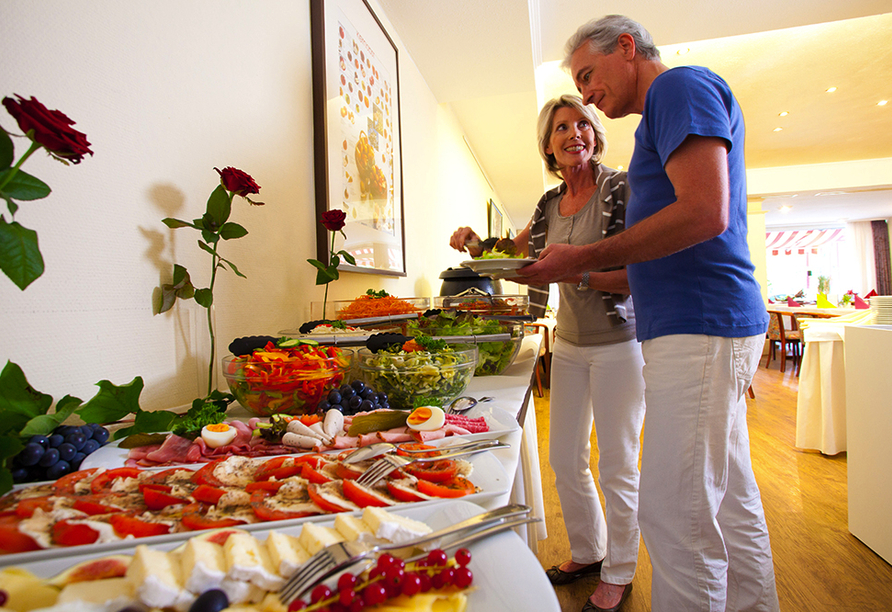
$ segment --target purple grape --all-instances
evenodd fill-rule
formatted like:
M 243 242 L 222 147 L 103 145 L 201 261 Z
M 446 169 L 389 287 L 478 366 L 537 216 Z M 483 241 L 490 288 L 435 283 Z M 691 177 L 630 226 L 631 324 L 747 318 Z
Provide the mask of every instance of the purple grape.
M 45 453 L 45 449 L 40 444 L 29 442 L 19 454 L 18 457 L 18 462 L 23 466 L 32 466 L 37 465 Z
M 47 468 L 54 465 L 59 461 L 60 453 L 58 449 L 51 448 L 46 450 L 42 457 L 38 460 L 38 465 Z

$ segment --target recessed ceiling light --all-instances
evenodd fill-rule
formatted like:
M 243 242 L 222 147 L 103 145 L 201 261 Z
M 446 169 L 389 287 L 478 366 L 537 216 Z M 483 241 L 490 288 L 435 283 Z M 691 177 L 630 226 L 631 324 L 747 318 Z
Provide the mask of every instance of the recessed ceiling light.
M 772 131 L 777 132 L 781 131 L 784 129 L 781 127 L 777 127 Z
M 676 51 L 677 55 L 679 55 L 679 56 L 687 54 L 690 50 L 689 48 L 681 48 Z
M 837 89 L 837 87 L 833 86 L 826 90 L 827 93 L 832 93 L 836 91 Z
M 787 116 L 789 114 L 788 111 L 783 111 L 779 113 L 779 116 L 782 117 Z
M 617 171 L 618 170 L 622 171 L 624 168 L 624 166 L 620 165 L 618 165 L 617 167 Z
M 881 100 L 876 104 L 879 106 L 884 106 L 889 102 L 886 100 Z
M 792 211 L 792 206 L 786 205 L 782 205 L 784 206 L 779 207 L 779 212 L 784 213 L 788 213 L 791 209 Z

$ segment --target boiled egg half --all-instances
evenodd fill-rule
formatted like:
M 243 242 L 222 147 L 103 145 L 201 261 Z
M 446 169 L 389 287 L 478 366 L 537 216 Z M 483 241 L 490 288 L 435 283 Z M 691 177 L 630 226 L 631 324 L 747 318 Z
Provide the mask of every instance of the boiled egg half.
M 225 423 L 218 424 L 212 424 L 204 426 L 201 431 L 201 437 L 209 448 L 217 448 L 231 443 L 237 435 L 237 429 Z
M 434 406 L 421 406 L 412 411 L 407 419 L 407 426 L 411 429 L 418 431 L 432 431 L 437 430 L 443 427 L 445 423 L 445 413 L 441 408 Z

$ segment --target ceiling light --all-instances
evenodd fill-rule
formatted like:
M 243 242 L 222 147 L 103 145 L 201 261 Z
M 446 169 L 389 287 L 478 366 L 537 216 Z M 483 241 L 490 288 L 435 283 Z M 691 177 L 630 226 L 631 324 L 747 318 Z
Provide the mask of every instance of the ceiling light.
M 792 211 L 792 206 L 788 205 L 783 205 L 779 207 L 779 212 L 784 213 L 788 213 L 791 209 Z
M 876 104 L 879 106 L 884 106 L 889 102 L 886 100 L 881 100 Z
M 789 114 L 788 111 L 783 111 L 779 113 L 779 116 L 782 117 L 787 116 Z
M 676 51 L 676 52 L 679 56 L 687 54 L 690 50 L 690 48 L 681 48 Z
M 617 167 L 617 171 L 618 170 L 622 171 L 624 168 L 624 166 L 620 165 L 618 165 Z
M 778 127 L 773 130 L 774 132 L 778 132 L 783 130 L 783 128 L 782 127 Z
M 837 89 L 838 88 L 834 86 L 829 88 L 825 91 L 828 93 L 832 93 L 836 91 Z

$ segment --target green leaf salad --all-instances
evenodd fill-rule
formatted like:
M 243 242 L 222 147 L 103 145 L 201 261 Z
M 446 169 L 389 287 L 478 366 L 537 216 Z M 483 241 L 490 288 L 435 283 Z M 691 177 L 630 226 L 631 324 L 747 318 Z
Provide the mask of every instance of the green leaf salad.
M 359 354 L 361 375 L 365 383 L 387 394 L 391 407 L 407 411 L 419 405 L 444 406 L 462 394 L 474 373 L 475 350 L 471 347 L 457 347 L 448 345 L 438 349 L 426 350 L 419 344 L 420 350 L 407 351 L 397 346 L 390 350 L 381 350 L 376 353 L 368 352 L 364 349 Z
M 451 336 L 484 335 L 511 333 L 511 340 L 495 342 L 481 342 L 476 344 L 479 354 L 478 362 L 474 375 L 479 376 L 500 375 L 512 362 L 520 346 L 523 334 L 522 324 L 483 318 L 467 312 L 447 310 L 442 310 L 439 314 L 408 321 L 407 335 Z

